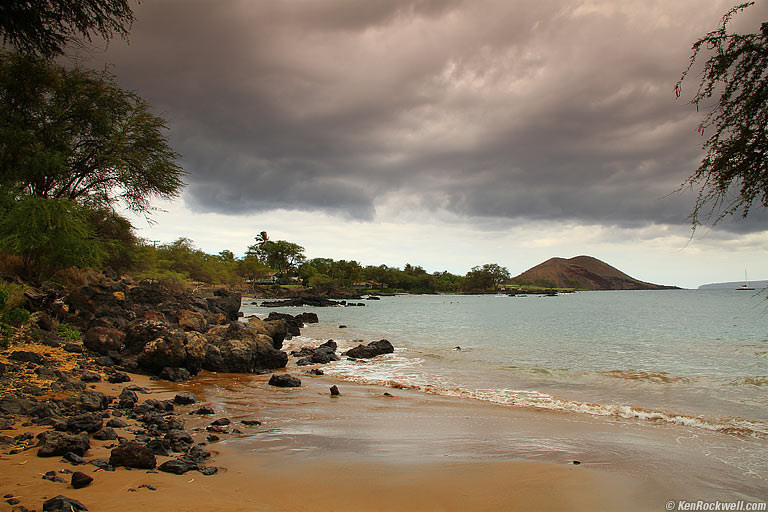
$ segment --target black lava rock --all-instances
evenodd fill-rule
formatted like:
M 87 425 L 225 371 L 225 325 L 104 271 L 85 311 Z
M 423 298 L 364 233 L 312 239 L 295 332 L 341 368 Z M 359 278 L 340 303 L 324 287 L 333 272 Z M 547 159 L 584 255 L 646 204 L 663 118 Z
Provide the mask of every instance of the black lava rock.
M 195 394 L 191 393 L 180 393 L 174 396 L 174 403 L 180 405 L 190 405 L 196 403 L 197 401 Z
M 59 495 L 44 502 L 43 507 L 43 512 L 71 512 L 88 511 L 87 507 L 80 502 L 62 495 Z
M 165 367 L 160 371 L 159 376 L 161 378 L 173 382 L 180 382 L 189 380 L 191 378 L 191 374 L 188 370 L 184 368 L 170 367 Z
M 77 489 L 85 487 L 91 483 L 94 479 L 89 475 L 83 472 L 77 471 L 72 474 L 71 479 L 71 484 L 74 489 Z
M 111 452 L 109 462 L 113 467 L 122 466 L 143 469 L 152 469 L 156 467 L 156 459 L 155 455 L 150 447 L 136 441 L 129 441 L 114 448 Z
M 90 448 L 89 438 L 84 435 L 76 435 L 53 431 L 49 431 L 41 434 L 39 448 L 37 455 L 41 457 L 64 456 L 67 452 L 72 452 L 81 456 Z
M 108 383 L 119 383 L 130 382 L 131 380 L 130 376 L 126 373 L 122 372 L 116 372 L 108 377 Z
M 196 465 L 188 462 L 181 459 L 172 459 L 165 462 L 158 466 L 158 470 L 179 475 L 183 474 L 191 470 L 196 468 Z
M 116 428 L 124 428 L 128 426 L 127 422 L 119 418 L 111 418 L 106 424 L 107 427 Z
M 367 345 L 361 344 L 343 354 L 349 357 L 357 359 L 364 358 L 371 358 L 383 354 L 394 352 L 394 348 L 388 340 L 381 340 L 372 342 Z
M 74 465 L 80 465 L 85 464 L 85 462 L 83 458 L 75 453 L 71 452 L 67 452 L 64 456 L 64 459 Z
M 76 433 L 83 432 L 94 433 L 101 429 L 103 425 L 103 419 L 101 415 L 97 413 L 84 413 L 68 418 L 66 423 L 68 431 Z
M 288 374 L 273 374 L 270 379 L 268 383 L 269 385 L 277 387 L 301 387 L 301 381 L 296 377 L 292 376 Z

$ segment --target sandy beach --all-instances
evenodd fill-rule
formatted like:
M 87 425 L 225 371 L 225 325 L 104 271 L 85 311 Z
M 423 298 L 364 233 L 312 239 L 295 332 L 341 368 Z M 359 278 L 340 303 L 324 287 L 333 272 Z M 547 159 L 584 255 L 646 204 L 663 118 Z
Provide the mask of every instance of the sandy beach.
M 59 458 L 38 458 L 34 449 L 1 457 L 0 487 L 30 508 L 59 493 L 78 500 L 92 510 L 229 510 L 301 511 L 306 510 L 585 510 L 660 510 L 669 499 L 759 497 L 761 480 L 750 490 L 749 481 L 734 473 L 732 489 L 714 488 L 707 482 L 716 474 L 719 482 L 728 481 L 716 459 L 700 459 L 687 447 L 684 439 L 672 437 L 666 428 L 650 429 L 627 423 L 620 424 L 559 413 L 546 414 L 403 390 L 338 382 L 326 376 L 309 376 L 294 368 L 292 374 L 302 377 L 302 388 L 280 389 L 267 386 L 268 375 L 246 375 L 203 373 L 191 381 L 175 384 L 133 375 L 134 383 L 152 390 L 145 398 L 167 399 L 182 391 L 196 393 L 199 403 L 175 409 L 197 442 L 206 441 L 205 427 L 214 418 L 227 417 L 242 434 L 220 434 L 221 440 L 206 445 L 215 454 L 210 463 L 221 469 L 217 475 L 205 476 L 196 472 L 178 475 L 142 470 L 95 471 L 94 466 L 76 468 Z M 96 479 L 82 490 L 40 478 L 46 471 L 85 470 Z M 108 442 L 95 441 L 84 459 L 109 458 Z M 188 413 L 202 404 L 210 405 L 217 413 L 212 417 L 193 416 Z M 120 387 L 100 382 L 96 389 L 115 394 Z M 335 382 L 342 395 L 332 398 L 328 390 Z M 261 420 L 261 426 L 244 426 L 242 420 Z M 730 449 L 726 436 L 719 436 L 722 449 Z M 2 510 L 14 509 L 4 502 Z
M 213 408 L 237 422 L 260 408 L 279 407 L 268 414 L 280 414 L 283 422 L 305 424 L 303 428 L 312 429 L 312 417 L 288 417 L 296 405 L 344 425 L 348 439 L 328 437 L 319 441 L 325 446 L 317 446 L 317 436 L 305 446 L 301 438 L 271 424 L 271 420 L 255 430 L 240 426 L 245 433 L 208 445 L 215 453 L 214 465 L 223 468 L 219 474 L 207 477 L 194 472 L 179 476 L 142 470 L 88 471 L 96 479 L 90 486 L 80 489 L 42 479 L 44 472 L 77 469 L 59 458 L 36 458 L 35 449 L 1 457 L 0 488 L 28 505 L 62 493 L 83 503 L 91 510 L 329 510 L 588 510 L 643 509 L 626 502 L 628 494 L 640 496 L 641 490 L 627 478 L 573 464 L 456 457 L 452 453 L 399 456 L 391 452 L 383 458 L 356 444 L 376 431 L 365 429 L 386 415 L 393 421 L 408 419 L 402 408 L 445 407 L 445 414 L 471 414 L 473 409 L 430 403 L 429 397 L 399 396 L 383 397 L 384 390 L 345 385 L 342 396 L 332 399 L 325 397 L 329 379 L 305 377 L 306 386 L 298 390 L 264 390 L 259 407 L 242 407 L 236 399 L 228 402 L 221 397 L 233 388 L 264 377 L 204 374 L 200 379 L 180 385 L 150 381 L 144 376 L 133 376 L 135 383 L 152 389 L 151 398 L 170 399 L 180 390 L 196 392 L 203 403 L 209 394 Z M 186 415 L 183 407 L 177 411 L 202 442 L 206 434 L 202 427 L 211 421 Z M 110 458 L 104 442 L 95 442 L 85 458 Z M 381 390 L 382 399 L 373 403 L 367 398 Z M 115 392 L 112 385 L 98 385 L 100 391 Z M 349 451 L 343 454 L 336 448 L 348 442 Z M 439 437 L 448 431 L 439 428 L 431 436 Z M 438 424 L 446 416 L 430 415 Z M 407 422 L 402 424 L 400 431 L 410 429 Z M 458 438 L 457 450 L 466 449 Z M 396 449 L 409 451 L 405 445 Z

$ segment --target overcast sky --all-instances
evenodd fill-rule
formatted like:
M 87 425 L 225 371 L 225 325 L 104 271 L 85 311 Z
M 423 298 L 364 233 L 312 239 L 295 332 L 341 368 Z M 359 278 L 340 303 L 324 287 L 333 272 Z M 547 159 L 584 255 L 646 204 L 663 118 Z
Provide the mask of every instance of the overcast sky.
M 691 240 L 689 216 L 695 196 L 674 191 L 698 165 L 704 140 L 695 129 L 702 116 L 688 102 L 697 85 L 695 78 L 685 83 L 681 100 L 675 97 L 674 86 L 688 62 L 692 41 L 714 28 L 734 1 L 508 0 L 152 0 L 134 7 L 136 20 L 128 43 L 113 40 L 106 53 L 88 58 L 109 62 L 120 83 L 145 97 L 169 123 L 169 137 L 188 173 L 183 197 L 155 215 L 155 226 L 136 220 L 141 236 L 166 242 L 185 235 L 209 253 L 227 248 L 241 254 L 259 231 L 304 245 L 308 256 L 355 259 L 364 264 L 419 264 L 431 271 L 446 270 L 462 274 L 475 265 L 497 261 L 515 275 L 552 256 L 593 255 L 642 280 L 689 287 L 712 281 L 740 279 L 746 268 L 754 278 L 768 278 L 764 263 L 768 240 L 766 215 L 757 209 L 752 219 L 699 230 Z M 753 29 L 768 17 L 767 1 L 761 0 L 735 20 L 736 28 Z

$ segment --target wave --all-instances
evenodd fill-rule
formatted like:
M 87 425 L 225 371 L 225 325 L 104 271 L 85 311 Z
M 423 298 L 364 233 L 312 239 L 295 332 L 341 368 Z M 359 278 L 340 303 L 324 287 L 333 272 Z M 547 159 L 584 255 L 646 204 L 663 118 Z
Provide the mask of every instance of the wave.
M 740 437 L 753 437 L 759 439 L 768 439 L 768 424 L 735 417 L 712 419 L 634 407 L 627 405 L 609 405 L 558 399 L 548 394 L 536 391 L 507 389 L 469 389 L 439 385 L 434 383 L 416 383 L 394 378 L 377 377 L 370 375 L 357 375 L 329 369 L 326 373 L 348 381 L 369 385 L 378 385 L 400 389 L 414 390 L 435 395 L 473 399 L 507 406 L 585 414 L 596 416 L 645 421 L 657 424 L 668 424 L 702 429 Z
M 395 353 L 383 355 L 371 360 L 353 360 L 343 359 L 322 367 L 327 375 L 365 385 L 376 385 L 399 389 L 413 390 L 434 395 L 472 399 L 506 406 L 581 414 L 701 429 L 741 437 L 768 439 L 768 424 L 736 417 L 722 418 L 710 418 L 636 407 L 623 404 L 603 404 L 561 399 L 540 391 L 519 389 L 473 389 L 457 386 L 451 377 L 424 370 L 425 357 L 415 357 L 404 347 L 396 347 Z M 688 379 L 671 375 L 665 372 L 652 372 L 636 370 L 614 370 L 598 373 L 607 377 L 665 384 L 688 381 Z M 283 351 L 307 345 L 317 346 L 319 340 L 302 336 L 286 341 Z M 768 386 L 768 377 L 749 377 L 740 380 L 739 385 Z M 361 340 L 338 340 L 340 352 L 354 346 Z
M 681 383 L 685 383 L 691 380 L 685 377 L 675 376 L 663 371 L 648 371 L 629 369 L 627 370 L 619 370 L 601 371 L 596 373 L 601 375 L 614 378 L 650 382 L 660 384 Z
M 757 387 L 768 386 L 768 377 L 764 376 L 753 376 L 749 377 L 745 377 L 732 380 L 729 384 L 735 386 L 755 386 Z

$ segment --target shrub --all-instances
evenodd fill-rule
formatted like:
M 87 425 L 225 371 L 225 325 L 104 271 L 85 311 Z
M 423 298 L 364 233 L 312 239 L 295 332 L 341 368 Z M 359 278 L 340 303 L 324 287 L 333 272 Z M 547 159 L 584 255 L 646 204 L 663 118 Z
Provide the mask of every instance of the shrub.
M 29 197 L 15 202 L 3 212 L 0 221 L 0 249 L 18 256 L 22 259 L 26 276 L 34 278 L 47 278 L 60 268 L 71 266 L 88 266 L 100 263 L 103 252 L 85 215 L 86 209 L 73 201 L 57 199 L 47 199 L 36 197 Z
M 0 323 L 6 324 L 14 327 L 18 327 L 25 322 L 30 319 L 30 313 L 28 310 L 21 308 L 12 308 L 5 312 L 0 319 Z
M 0 348 L 8 348 L 10 344 L 12 336 L 15 334 L 16 330 L 15 328 L 11 326 L 6 324 L 0 323 Z
M 75 341 L 79 340 L 81 336 L 81 332 L 76 329 L 71 328 L 65 323 L 63 323 L 58 325 L 54 328 L 54 332 L 61 337 L 66 339 Z

